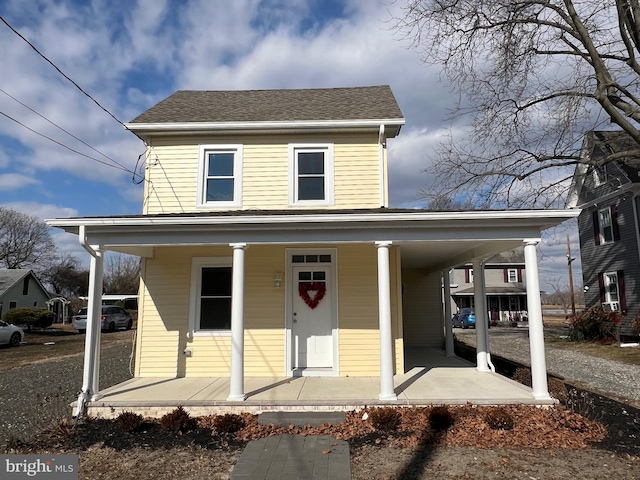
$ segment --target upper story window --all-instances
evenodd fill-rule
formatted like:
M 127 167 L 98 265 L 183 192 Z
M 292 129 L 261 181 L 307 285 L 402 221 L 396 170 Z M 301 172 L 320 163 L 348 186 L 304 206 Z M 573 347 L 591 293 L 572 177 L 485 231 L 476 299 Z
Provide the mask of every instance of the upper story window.
M 465 283 L 473 283 L 473 270 L 472 268 L 469 268 L 465 269 Z
M 294 205 L 334 205 L 334 186 L 333 175 L 334 169 L 333 144 L 289 144 L 289 204 Z
M 607 181 L 607 169 L 606 165 L 599 165 L 601 166 L 594 167 L 592 171 L 594 183 L 596 187 L 605 184 Z
M 595 245 L 610 243 L 619 240 L 620 238 L 617 216 L 617 210 L 615 205 L 610 206 L 593 212 L 593 220 Z
M 200 165 L 198 183 L 198 206 L 231 207 L 241 207 L 242 173 L 242 145 L 200 145 Z
M 518 278 L 518 269 L 510 268 L 511 269 L 507 269 L 507 282 L 510 283 L 516 283 L 519 281 Z

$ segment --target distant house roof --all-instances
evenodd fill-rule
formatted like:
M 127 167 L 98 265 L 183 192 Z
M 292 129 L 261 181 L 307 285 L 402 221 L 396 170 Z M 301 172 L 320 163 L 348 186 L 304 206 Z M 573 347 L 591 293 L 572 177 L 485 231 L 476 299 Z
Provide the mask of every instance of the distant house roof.
M 632 182 L 640 182 L 640 178 L 638 171 L 640 164 L 640 146 L 624 131 L 619 130 L 617 131 L 591 131 L 586 133 L 586 144 L 583 150 L 584 159 L 591 165 L 597 165 L 603 160 L 613 154 L 623 154 L 615 160 Z
M 251 123 L 323 121 L 396 120 L 399 125 L 405 122 L 403 116 L 389 85 L 341 88 L 303 89 L 208 91 L 199 91 L 185 90 L 176 92 L 144 112 L 129 123 L 128 127 L 135 131 L 137 127 L 143 124 L 182 124 L 189 123 L 218 124 L 251 122 Z
M 0 298 L 15 285 L 29 275 L 31 275 L 41 287 L 44 292 L 49 296 L 50 295 L 35 275 L 30 269 L 0 269 Z
M 526 289 L 522 287 L 512 286 L 496 287 L 492 287 L 486 286 L 485 291 L 486 295 L 526 295 Z M 468 288 L 464 289 L 458 291 L 452 292 L 452 296 L 469 296 L 474 295 L 475 292 L 473 287 Z

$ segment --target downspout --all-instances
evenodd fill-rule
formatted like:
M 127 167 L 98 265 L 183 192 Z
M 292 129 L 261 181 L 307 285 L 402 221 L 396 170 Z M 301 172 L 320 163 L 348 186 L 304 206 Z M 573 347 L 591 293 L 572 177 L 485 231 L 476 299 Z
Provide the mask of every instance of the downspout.
M 83 372 L 83 381 L 82 388 L 78 396 L 76 407 L 73 413 L 73 417 L 77 417 L 84 416 L 86 412 L 86 406 L 91 398 L 94 381 L 94 371 L 96 359 L 95 350 L 95 323 L 93 320 L 95 308 L 91 305 L 96 302 L 93 297 L 89 297 L 91 301 L 87 308 L 87 319 L 85 337 L 85 350 Z M 79 230 L 79 243 L 91 256 L 92 268 L 90 272 L 90 290 L 88 293 L 92 294 L 91 287 L 95 285 L 96 275 L 96 265 L 99 255 L 87 242 L 86 236 L 85 225 L 80 225 Z
M 387 207 L 386 190 L 386 184 L 385 151 L 386 146 L 385 133 L 385 127 L 382 123 L 379 128 L 379 136 L 378 140 L 379 146 L 379 157 L 380 179 L 380 205 L 383 209 Z

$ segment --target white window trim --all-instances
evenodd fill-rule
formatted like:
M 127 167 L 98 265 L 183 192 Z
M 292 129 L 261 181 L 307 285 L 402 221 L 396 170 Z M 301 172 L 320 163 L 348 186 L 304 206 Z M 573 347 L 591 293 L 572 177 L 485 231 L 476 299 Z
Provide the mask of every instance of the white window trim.
M 293 143 L 288 145 L 289 173 L 289 206 L 330 206 L 334 205 L 334 148 L 333 143 Z M 296 151 L 316 150 L 321 150 L 325 152 L 325 170 L 324 174 L 325 200 L 297 200 L 297 172 Z
M 512 268 L 508 268 L 507 271 L 507 277 L 508 283 L 518 283 L 518 269 Z M 512 281 L 512 273 L 514 278 Z
M 231 336 L 231 330 L 198 330 L 198 321 L 200 314 L 200 309 L 199 294 L 201 285 L 202 273 L 202 268 L 209 267 L 233 267 L 232 257 L 193 257 L 191 264 L 190 299 L 189 306 L 188 337 L 218 337 Z
M 206 144 L 199 147 L 198 181 L 196 206 L 200 208 L 209 208 L 214 207 L 219 208 L 242 207 L 242 186 L 243 144 Z M 234 153 L 234 197 L 233 201 L 224 201 L 206 202 L 206 183 L 205 181 L 207 160 L 206 156 L 208 152 Z
M 618 273 L 616 272 L 605 272 L 603 275 L 604 282 L 605 298 L 606 303 L 620 302 L 620 295 Z M 616 290 L 617 298 L 613 300 L 611 297 L 610 286 L 612 282 L 610 282 L 610 277 L 615 277 Z

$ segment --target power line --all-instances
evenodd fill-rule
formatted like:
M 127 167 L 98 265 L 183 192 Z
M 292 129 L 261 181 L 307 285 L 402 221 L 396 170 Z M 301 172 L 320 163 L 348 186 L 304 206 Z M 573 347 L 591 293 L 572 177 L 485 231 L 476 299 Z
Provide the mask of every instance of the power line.
M 0 20 L 10 29 L 18 36 L 28 44 L 31 48 L 54 68 L 64 77 L 70 82 L 79 90 L 90 99 L 99 107 L 109 115 L 116 121 L 121 125 L 126 127 L 123 122 L 116 117 L 108 110 L 104 107 L 94 98 L 68 76 L 56 65 L 50 60 L 42 53 L 27 39 L 15 29 L 0 15 Z
M 31 107 L 14 97 L 12 95 L 0 88 L 0 91 L 21 105 L 37 115 L 49 123 L 73 138 L 91 149 L 109 160 L 120 167 L 131 173 L 135 173 L 117 161 L 93 147 L 93 146 L 76 136 L 57 124 L 46 117 Z
M 121 166 L 117 166 L 106 162 L 78 151 L 50 137 L 35 130 L 12 117 L 5 113 L 0 110 L 0 115 L 1 115 L 16 123 L 30 131 L 72 152 L 107 166 L 114 168 L 123 170 L 129 173 L 133 173 L 125 167 Z
M 93 97 L 68 76 L 61 69 L 42 53 L 25 37 L 8 23 L 6 19 L 0 15 L 0 20 L 12 31 L 24 41 L 42 58 L 46 61 L 67 80 L 71 83 L 81 92 L 96 104 L 100 108 L 128 131 L 136 135 L 146 146 L 146 142 L 136 133 L 130 130 L 126 125 L 107 109 L 103 106 Z

